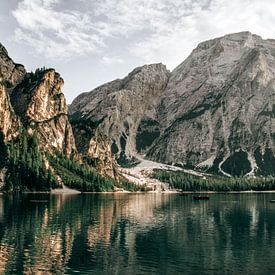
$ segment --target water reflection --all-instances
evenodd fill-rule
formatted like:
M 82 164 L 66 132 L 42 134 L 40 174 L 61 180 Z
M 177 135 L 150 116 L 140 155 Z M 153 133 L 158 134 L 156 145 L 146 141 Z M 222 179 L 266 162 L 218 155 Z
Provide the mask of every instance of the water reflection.
M 268 203 L 275 195 L 269 194 L 236 194 L 228 195 L 214 194 L 208 202 L 193 202 L 191 196 L 182 197 L 175 195 L 145 194 L 82 195 L 60 196 L 41 195 L 9 196 L 0 196 L 0 274 L 19 274 L 70 274 L 77 272 L 84 274 L 151 274 L 155 273 L 168 274 L 184 273 L 193 274 L 232 274 L 248 272 L 252 274 L 270 274 L 275 272 L 275 265 L 274 261 L 275 251 L 272 247 L 275 243 L 275 205 Z

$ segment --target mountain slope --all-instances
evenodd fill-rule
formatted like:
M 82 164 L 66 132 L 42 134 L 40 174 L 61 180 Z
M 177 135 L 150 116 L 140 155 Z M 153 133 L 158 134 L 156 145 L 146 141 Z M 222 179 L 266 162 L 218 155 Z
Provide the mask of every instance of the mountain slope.
M 116 80 L 99 87 L 90 93 L 83 94 L 77 97 L 69 107 L 70 118 L 75 132 L 80 132 L 79 125 L 84 124 L 90 126 L 91 132 L 85 141 L 82 133 L 79 137 L 77 145 L 80 151 L 89 151 L 89 143 L 95 134 L 100 133 L 110 138 L 112 145 L 112 152 L 116 154 L 117 159 L 122 165 L 128 157 L 129 158 L 135 154 L 137 147 L 140 152 L 150 146 L 153 141 L 160 133 L 160 126 L 158 122 L 158 115 L 157 108 L 160 104 L 161 94 L 167 84 L 169 76 L 169 72 L 163 64 L 154 64 L 137 68 L 125 78 L 120 80 Z
M 275 41 L 269 40 L 263 40 L 258 36 L 246 32 L 231 35 L 201 43 L 184 62 L 173 71 L 167 87 L 163 95 L 162 105 L 164 110 L 161 115 L 162 133 L 161 137 L 150 150 L 148 157 L 170 163 L 172 162 L 193 167 L 204 166 L 230 174 L 237 175 L 249 173 L 259 168 L 257 172 L 266 173 L 274 173 L 274 168 L 265 166 L 266 159 L 273 162 L 275 150 L 274 143 L 275 122 L 274 118 L 275 66 Z
M 135 69 L 129 76 L 122 80 L 117 80 L 102 86 L 89 93 L 82 94 L 74 100 L 70 108 L 70 115 L 72 119 L 79 118 L 83 121 L 93 124 L 93 128 L 105 134 L 113 139 L 112 151 L 116 154 L 118 161 L 123 155 L 129 159 L 138 152 L 144 153 L 148 159 L 170 164 L 177 164 L 195 169 L 202 169 L 227 175 L 262 174 L 275 174 L 275 149 L 274 144 L 275 122 L 274 117 L 275 95 L 275 40 L 264 40 L 260 37 L 247 32 L 228 35 L 201 43 L 190 55 L 186 60 L 170 73 L 161 65 L 151 65 Z
M 38 69 L 33 73 L 27 73 L 22 65 L 15 64 L 4 47 L 0 44 L 0 152 L 1 156 L 0 163 L 0 189 L 7 191 L 38 190 L 46 190 L 67 184 L 79 189 L 89 191 L 110 191 L 114 187 L 115 181 L 105 177 L 106 175 L 115 178 L 116 166 L 110 150 L 107 154 L 101 147 L 100 155 L 102 162 L 100 168 L 97 161 L 97 155 L 92 155 L 88 162 L 77 150 L 74 135 L 68 117 L 68 109 L 62 89 L 64 81 L 54 69 Z M 107 173 L 105 168 L 109 166 L 112 166 L 112 173 Z M 98 147 L 99 141 L 95 139 L 93 146 Z M 109 146 L 103 138 L 99 143 Z
M 57 72 L 53 69 L 49 69 L 45 70 L 38 70 L 34 73 L 30 73 L 26 74 L 24 80 L 11 91 L 11 103 L 17 115 L 18 115 L 30 134 L 34 131 L 38 133 L 40 145 L 47 150 L 54 148 L 60 152 L 62 152 L 68 157 L 76 154 L 76 148 L 71 126 L 68 120 L 66 100 L 62 92 L 63 80 Z

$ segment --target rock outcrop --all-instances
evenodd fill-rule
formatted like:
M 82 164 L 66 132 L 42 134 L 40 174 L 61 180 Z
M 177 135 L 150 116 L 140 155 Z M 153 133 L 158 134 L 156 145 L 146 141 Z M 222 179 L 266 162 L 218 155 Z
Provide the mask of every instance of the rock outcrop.
M 133 71 L 129 76 L 122 80 L 116 80 L 100 87 L 89 93 L 82 94 L 75 99 L 70 107 L 70 114 L 73 119 L 80 119 L 92 124 L 94 128 L 112 138 L 112 149 L 118 159 L 124 155 L 129 158 L 139 152 L 145 154 L 149 159 L 170 164 L 177 164 L 195 169 L 205 169 L 229 175 L 254 174 L 275 174 L 275 147 L 274 143 L 275 133 L 275 40 L 265 40 L 248 32 L 226 35 L 226 36 L 201 43 L 182 64 L 170 73 L 160 64 L 141 67 Z
M 18 135 L 20 123 L 22 123 L 30 134 L 36 132 L 39 139 L 40 146 L 44 151 L 48 150 L 55 149 L 69 157 L 70 156 L 76 154 L 76 149 L 71 126 L 68 120 L 66 100 L 61 90 L 64 82 L 58 73 L 53 69 L 44 69 L 38 70 L 34 73 L 27 73 L 22 65 L 14 63 L 8 54 L 7 50 L 0 44 L 0 78 L 1 82 L 0 89 L 0 129 L 3 133 L 6 141 L 13 139 Z
M 155 138 L 159 136 L 160 132 L 160 126 L 158 122 L 158 115 L 157 108 L 160 104 L 161 94 L 167 85 L 170 73 L 163 64 L 155 64 L 140 67 L 131 72 L 126 78 L 113 81 L 102 86 L 89 93 L 83 94 L 76 98 L 70 106 L 70 115 L 73 126 L 77 128 L 80 122 L 85 122 L 81 124 L 89 125 L 91 129 L 95 129 L 100 133 L 110 138 L 112 151 L 116 156 L 118 161 L 122 163 L 128 158 L 134 155 L 137 150 L 141 152 L 151 145 Z M 84 147 L 89 151 L 94 151 L 89 146 L 94 135 L 90 135 L 88 139 L 84 140 L 80 135 L 79 150 L 82 151 Z M 150 138 L 145 137 L 150 136 Z
M 274 109 L 275 99 L 274 95 L 275 89 L 275 40 L 264 40 L 259 37 L 248 32 L 229 35 L 201 43 L 184 62 L 173 71 L 166 89 L 163 94 L 162 107 L 164 111 L 159 114 L 162 127 L 162 133 L 160 137 L 148 153 L 148 158 L 169 163 L 178 163 L 184 166 L 203 168 L 211 168 L 224 174 L 251 174 L 257 171 L 263 173 L 275 173 L 274 160 L 275 149 L 274 144 L 275 130 Z
M 99 173 L 116 179 L 118 178 L 118 174 L 117 165 L 113 153 L 111 152 L 110 139 L 106 136 L 94 129 L 90 124 L 84 121 L 78 120 L 76 121 L 72 121 L 73 132 L 75 137 L 77 150 L 80 158 L 90 165 L 96 168 Z
M 0 132 L 3 134 L 4 142 L 7 142 L 17 137 L 19 133 L 20 127 L 20 121 L 18 117 L 16 115 L 10 103 L 9 95 L 6 90 L 6 89 L 3 84 L 0 83 Z
M 76 148 L 71 126 L 68 120 L 66 100 L 62 91 L 64 81 L 54 69 L 49 69 L 45 70 L 37 70 L 36 73 L 28 73 L 22 82 L 14 88 L 11 94 L 11 101 L 16 113 L 21 119 L 30 134 L 34 132 L 38 133 L 39 140 L 42 148 L 49 150 L 53 148 L 69 157 L 76 154 Z
M 22 65 L 14 63 L 8 54 L 7 50 L 0 43 L 0 134 L 3 135 L 4 148 L 6 143 L 17 138 L 21 134 L 31 136 L 37 141 L 43 156 L 43 162 L 46 170 L 49 170 L 56 178 L 60 171 L 55 171 L 49 164 L 45 152 L 58 152 L 69 159 L 83 164 L 84 156 L 103 176 L 107 175 L 114 178 L 117 178 L 115 161 L 113 157 L 108 143 L 101 134 L 90 139 L 89 148 L 87 155 L 83 155 L 77 151 L 75 140 L 71 125 L 68 118 L 68 109 L 62 89 L 64 82 L 60 75 L 53 69 L 37 69 L 35 72 L 27 73 Z M 0 169 L 0 176 L 1 186 L 3 184 L 6 172 L 5 162 Z
M 25 69 L 22 65 L 14 63 L 8 55 L 7 51 L 0 42 L 0 131 L 3 133 L 5 142 L 9 141 L 17 137 L 19 133 L 20 122 L 18 117 L 16 116 L 14 111 L 11 105 L 10 100 L 9 91 L 23 79 L 26 73 Z
M 26 71 L 23 65 L 15 63 L 13 61 L 9 56 L 7 51 L 4 46 L 0 43 L 0 77 L 7 88 L 11 88 L 18 84 L 24 77 L 26 73 Z

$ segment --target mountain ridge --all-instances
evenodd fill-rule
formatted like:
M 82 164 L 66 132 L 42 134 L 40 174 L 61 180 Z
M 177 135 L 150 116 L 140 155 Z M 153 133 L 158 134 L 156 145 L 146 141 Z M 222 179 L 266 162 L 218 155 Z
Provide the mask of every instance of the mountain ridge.
M 108 135 L 112 132 L 115 137 L 112 147 L 118 161 L 124 153 L 124 159 L 130 159 L 138 153 L 144 153 L 148 159 L 169 164 L 173 163 L 186 167 L 205 169 L 226 175 L 256 174 L 273 174 L 274 170 L 270 168 L 265 168 L 267 160 L 273 163 L 275 150 L 274 143 L 273 111 L 272 111 L 275 69 L 275 40 L 270 39 L 264 40 L 259 35 L 254 35 L 249 32 L 242 32 L 227 35 L 200 43 L 184 61 L 171 72 L 167 73 L 165 84 L 160 87 L 157 94 L 158 98 L 156 104 L 149 96 L 137 104 L 139 109 L 141 104 L 152 102 L 154 116 L 149 118 L 145 115 L 136 119 L 134 128 L 128 129 L 124 125 L 131 124 L 133 118 L 137 116 L 138 111 L 133 108 L 129 110 L 133 113 L 122 116 L 121 121 L 108 122 L 107 118 L 119 115 L 126 110 L 117 110 L 115 102 L 108 107 L 114 111 L 109 113 L 103 123 L 97 119 L 99 125 L 95 127 Z M 99 109 L 93 117 L 89 96 L 93 97 L 93 101 L 99 99 L 97 95 L 101 94 L 101 104 L 111 104 L 105 97 L 108 93 L 103 89 L 104 85 L 75 99 L 70 106 L 70 117 L 74 116 L 76 107 L 78 115 L 87 121 L 92 121 L 106 112 Z M 136 98 L 143 93 L 145 84 L 150 80 L 150 75 L 139 79 L 139 84 L 133 83 L 127 77 L 122 80 L 131 88 L 126 95 L 112 82 L 107 83 L 108 89 L 117 94 L 122 94 L 121 101 L 127 102 L 126 98 L 130 94 Z M 233 167 L 240 156 L 244 158 L 243 163 L 248 163 L 247 167 L 243 167 L 239 170 Z M 140 137 L 149 143 L 138 147 Z M 86 104 L 79 105 L 79 98 Z M 115 128 L 121 131 L 111 131 Z M 133 70 L 132 75 L 137 71 Z
M 23 65 L 17 64 L 9 57 L 8 52 L 1 43 L 0 48 L 0 150 L 1 154 L 0 169 L 0 187 L 6 191 L 39 190 L 48 190 L 52 188 L 61 187 L 66 183 L 82 190 L 90 191 L 111 190 L 118 179 L 116 164 L 113 159 L 105 140 L 97 140 L 93 143 L 94 147 L 100 146 L 100 155 L 95 153 L 89 157 L 92 161 L 88 163 L 83 155 L 77 151 L 73 131 L 68 116 L 68 108 L 62 89 L 64 81 L 59 74 L 53 69 L 40 68 L 33 72 L 27 72 Z

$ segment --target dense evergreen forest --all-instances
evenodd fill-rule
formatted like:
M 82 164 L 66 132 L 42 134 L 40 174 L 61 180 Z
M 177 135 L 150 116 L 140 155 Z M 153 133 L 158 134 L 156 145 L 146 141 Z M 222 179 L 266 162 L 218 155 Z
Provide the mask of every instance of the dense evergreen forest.
M 17 139 L 5 145 L 3 135 L 0 131 L 0 169 L 6 168 L 6 177 L 3 191 L 8 192 L 35 191 L 49 191 L 53 188 L 57 188 L 61 187 L 61 182 L 65 183 L 65 185 L 83 192 L 98 192 L 113 191 L 115 186 L 126 190 L 133 191 L 145 190 L 145 186 L 137 186 L 129 182 L 125 179 L 121 177 L 118 182 L 111 178 L 102 176 L 92 167 L 84 163 L 80 163 L 72 159 L 68 159 L 62 154 L 58 152 L 46 153 L 42 152 L 39 148 L 37 135 L 28 135 L 24 129 Z M 47 161 L 53 169 L 49 169 L 44 166 Z
M 47 155 L 51 165 L 57 173 L 57 174 L 68 187 L 74 188 L 83 192 L 104 192 L 113 191 L 115 186 L 130 191 L 145 191 L 145 186 L 141 185 L 141 186 L 136 185 L 129 182 L 124 178 L 120 177 L 119 181 L 116 181 L 112 178 L 108 177 L 104 177 L 97 173 L 97 171 L 92 167 L 86 164 L 80 164 L 73 160 L 66 158 L 61 154 L 56 151 L 54 155 L 50 154 Z
M 71 159 L 65 158 L 60 152 L 55 152 L 55 154 L 47 154 L 47 157 L 52 167 L 53 167 L 57 174 L 67 186 L 77 189 L 84 192 L 93 192 L 112 191 L 114 188 L 115 182 L 112 178 L 104 177 L 98 174 L 95 169 L 85 164 L 81 164 Z
M 10 192 L 15 191 L 46 191 L 52 188 L 56 188 L 58 185 L 58 183 L 51 171 L 46 169 L 43 159 L 43 156 L 39 149 L 38 144 L 38 140 L 36 135 L 30 136 L 23 130 L 17 139 L 5 145 L 3 139 L 2 133 L 0 133 L 0 143 L 1 159 L 1 166 L 7 169 L 6 183 L 4 187 L 4 191 Z
M 152 177 L 164 182 L 169 183 L 170 187 L 174 189 L 180 189 L 183 191 L 216 191 L 220 192 L 239 191 L 248 191 L 252 190 L 256 191 L 267 190 L 275 190 L 275 177 L 271 176 L 265 177 L 240 177 L 230 178 L 219 176 L 212 175 L 204 177 L 195 176 L 179 171 L 155 170 Z
M 0 152 L 1 156 L 0 167 L 7 167 L 7 171 L 6 183 L 3 190 L 8 192 L 19 191 L 48 191 L 51 189 L 61 187 L 59 178 L 68 186 L 83 191 L 113 191 L 115 183 L 113 179 L 103 177 L 96 172 L 96 170 L 84 164 L 80 164 L 75 161 L 69 159 L 60 153 L 56 152 L 54 154 L 48 153 L 46 154 L 41 152 L 38 145 L 38 139 L 36 135 L 29 136 L 26 132 L 22 131 L 18 139 L 5 145 L 3 139 L 2 132 L 0 135 Z M 53 169 L 46 169 L 45 164 L 45 159 L 47 159 Z

